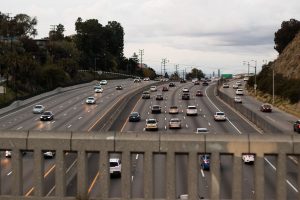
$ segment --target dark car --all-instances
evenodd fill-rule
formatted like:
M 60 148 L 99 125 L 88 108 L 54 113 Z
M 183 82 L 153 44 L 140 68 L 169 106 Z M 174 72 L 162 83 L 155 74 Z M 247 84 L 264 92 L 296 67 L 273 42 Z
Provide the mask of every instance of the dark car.
M 181 78 L 180 83 L 186 83 L 186 82 L 183 78 L 182 80 Z
M 144 91 L 142 95 L 142 99 L 150 99 L 150 92 L 148 91 Z
M 161 94 L 157 94 L 156 96 L 156 100 L 163 100 L 163 95 Z
M 175 83 L 171 82 L 169 83 L 169 87 L 175 87 Z
M 116 86 L 116 90 L 123 90 L 123 87 L 121 85 L 117 85 L 119 86 Z
M 196 96 L 203 96 L 203 92 L 200 90 L 199 90 L 196 92 Z
M 204 81 L 202 84 L 202 86 L 208 86 L 209 85 L 207 81 Z
M 153 114 L 154 113 L 161 113 L 161 107 L 158 105 L 153 105 L 151 110 Z
M 272 108 L 270 104 L 263 104 L 260 106 L 260 110 L 263 112 L 272 112 Z
M 137 112 L 132 112 L 129 116 L 129 122 L 136 122 L 140 121 L 141 118 L 139 113 Z
M 300 133 L 300 119 L 296 121 L 293 125 L 294 131 Z
M 54 119 L 54 114 L 50 111 L 46 111 L 40 116 L 40 120 L 43 121 L 50 121 Z
M 182 96 L 182 100 L 189 100 L 190 98 L 190 97 L 189 93 L 183 93 Z
M 209 170 L 210 168 L 210 155 L 206 154 L 204 155 L 202 155 L 201 158 L 201 168 L 204 170 Z
M 199 81 L 195 81 L 194 84 L 195 85 L 200 85 L 200 82 Z
M 162 91 L 168 91 L 168 87 L 164 86 L 163 85 Z

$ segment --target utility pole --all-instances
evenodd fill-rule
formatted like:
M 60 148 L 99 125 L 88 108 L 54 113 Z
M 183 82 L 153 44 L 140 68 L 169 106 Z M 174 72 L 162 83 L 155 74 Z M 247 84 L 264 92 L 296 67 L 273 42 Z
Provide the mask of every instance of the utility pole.
M 140 64 L 141 68 L 143 68 L 142 63 L 142 61 L 144 53 L 144 49 L 140 50 L 139 49 L 140 60 Z
M 164 74 L 165 76 L 165 71 L 166 71 L 165 67 L 167 62 L 168 62 L 170 61 L 165 58 L 163 58 L 162 61 L 163 68 Z
M 175 72 L 178 77 L 179 77 L 178 73 L 178 69 L 179 65 L 177 65 L 179 64 L 175 65 Z
M 255 71 L 255 82 L 254 87 L 255 95 L 256 97 L 257 89 L 256 77 L 256 73 L 257 61 L 255 60 L 250 60 L 254 62 L 255 62 L 255 67 L 254 65 Z M 248 77 L 249 75 L 249 70 L 248 72 Z M 249 63 L 248 61 L 248 65 L 249 67 Z

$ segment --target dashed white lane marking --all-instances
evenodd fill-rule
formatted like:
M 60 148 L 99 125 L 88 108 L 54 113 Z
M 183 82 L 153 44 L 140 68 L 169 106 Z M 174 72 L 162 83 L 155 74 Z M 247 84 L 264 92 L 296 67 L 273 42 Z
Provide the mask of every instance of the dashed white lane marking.
M 166 120 L 167 120 L 166 116 L 165 119 Z
M 187 119 L 185 118 L 187 117 L 183 116 L 184 119 Z
M 165 130 L 167 130 L 167 127 L 165 125 Z
M 208 122 L 208 125 L 211 126 L 211 123 Z
M 73 125 L 70 125 L 66 128 L 69 128 Z
M 143 132 L 144 131 L 147 129 L 143 128 Z
M 136 156 L 136 161 L 138 159 L 139 155 L 138 153 Z
M 79 116 L 81 117 L 78 118 L 79 120 L 83 118 L 84 117 Z
M 201 168 L 201 172 L 203 179 L 205 176 L 205 175 L 202 169 Z
M 188 124 L 186 124 L 186 128 L 188 128 Z
M 133 181 L 134 177 L 135 176 L 131 176 L 131 181 Z
M 66 113 L 63 115 L 66 116 L 68 114 Z
M 206 116 L 207 115 L 203 115 L 204 119 Z
M 296 192 L 298 193 L 299 192 L 296 187 L 292 185 L 290 181 L 286 179 L 287 184 Z M 273 168 L 273 170 L 277 171 L 276 170 L 276 167 L 266 158 L 263 159 Z
M 51 122 L 52 124 L 56 122 L 57 121 L 53 121 Z M 50 124 L 50 123 L 49 122 L 49 124 Z
M 24 127 L 18 127 L 17 130 L 19 130 L 23 128 Z
M 11 171 L 6 175 L 9 176 L 12 174 L 12 171 Z
M 268 116 L 265 117 L 274 122 L 277 121 L 272 118 Z

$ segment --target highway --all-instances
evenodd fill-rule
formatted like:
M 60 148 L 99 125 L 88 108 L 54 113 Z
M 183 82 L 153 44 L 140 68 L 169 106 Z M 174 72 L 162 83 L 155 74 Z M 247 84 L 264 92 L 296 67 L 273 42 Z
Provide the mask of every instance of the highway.
M 211 82 L 209 86 L 195 85 L 190 82 L 181 84 L 176 82 L 176 87 L 169 87 L 169 91 L 162 92 L 162 86 L 168 86 L 167 82 L 163 85 L 158 86 L 158 92 L 151 92 L 151 99 L 142 99 L 140 94 L 133 95 L 131 100 L 122 112 L 115 123 L 110 127 L 109 131 L 119 131 L 123 134 L 134 132 L 146 132 L 150 134 L 175 134 L 179 133 L 194 134 L 197 128 L 208 128 L 210 134 L 266 134 L 257 128 L 242 116 L 222 102 L 215 94 L 216 84 Z M 106 116 L 123 97 L 134 90 L 154 82 L 135 83 L 131 80 L 109 81 L 102 94 L 94 94 L 93 87 L 83 88 L 59 94 L 41 101 L 34 104 L 43 104 L 49 110 L 53 111 L 55 115 L 54 121 L 44 122 L 39 121 L 39 115 L 32 114 L 33 104 L 0 117 L 0 130 L 17 130 L 22 131 L 26 130 L 47 131 L 85 131 L 97 134 L 102 128 L 98 126 L 100 121 L 106 121 Z M 167 171 L 165 154 L 156 154 L 154 158 L 154 198 L 161 198 L 165 196 L 166 189 L 165 184 Z M 143 197 L 143 154 L 132 154 L 132 198 Z M 234 173 L 232 169 L 232 155 L 221 155 L 221 198 L 230 199 L 231 195 L 232 177 Z M 176 171 L 176 196 L 187 193 L 187 166 L 188 160 L 187 155 L 175 155 Z M 276 159 L 272 156 L 266 156 L 265 173 L 265 194 L 267 199 L 275 199 L 276 181 Z M 95 153 L 90 153 L 88 159 L 88 176 L 89 196 L 94 197 L 99 195 L 97 178 L 101 176 L 98 171 L 99 156 Z M 68 153 L 66 157 L 67 181 L 67 196 L 75 195 L 77 182 L 76 177 L 76 153 Z M 24 194 L 30 196 L 35 191 L 32 185 L 33 179 L 33 154 L 29 152 L 23 156 L 23 176 L 26 181 L 24 187 Z M 243 199 L 252 199 L 254 194 L 253 165 L 243 165 Z M 297 161 L 288 160 L 287 164 L 288 168 L 287 179 L 288 199 L 296 198 L 297 189 L 293 187 L 297 186 Z M 54 195 L 55 187 L 55 181 L 54 174 L 55 168 L 53 159 L 46 159 L 44 168 L 45 174 L 45 196 Z M 1 163 L 1 175 L 6 184 L 1 185 L 3 194 L 11 194 L 11 161 L 2 156 Z M 200 168 L 200 154 L 198 175 L 199 195 L 205 198 L 209 198 L 210 172 Z M 109 197 L 121 197 L 121 178 L 111 178 Z M 148 118 L 157 118 L 159 131 L 145 131 L 145 123 Z M 169 120 L 174 117 L 181 119 L 182 128 L 170 130 L 168 126 Z M 141 122 L 128 122 L 127 118 L 132 111 L 138 111 L 141 115 Z M 227 117 L 225 122 L 215 122 L 213 116 L 216 111 L 224 111 Z M 186 108 L 190 105 L 196 105 L 198 112 L 198 116 L 186 116 Z M 190 100 L 181 100 L 182 91 L 184 87 L 189 88 L 191 96 Z M 94 96 L 98 99 L 96 105 L 85 105 L 85 99 L 89 96 Z M 168 113 L 169 107 L 173 105 L 179 106 L 179 114 L 172 115 Z M 151 114 L 152 105 L 160 105 L 163 113 L 157 114 Z M 162 93 L 164 98 L 161 102 L 155 99 L 157 93 Z M 201 97 L 195 96 L 197 90 L 202 90 L 205 95 Z M 116 90 L 115 86 L 121 84 L 125 90 Z M 118 154 L 111 154 L 111 157 L 122 157 Z M 228 91 L 233 92 L 229 87 Z

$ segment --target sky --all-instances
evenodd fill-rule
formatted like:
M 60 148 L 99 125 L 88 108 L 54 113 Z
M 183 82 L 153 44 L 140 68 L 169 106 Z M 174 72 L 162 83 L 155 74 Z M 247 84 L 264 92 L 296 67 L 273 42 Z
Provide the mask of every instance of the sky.
M 259 72 L 264 61 L 273 61 L 279 55 L 274 49 L 274 34 L 280 27 L 282 22 L 292 18 L 300 20 L 300 0 L 294 0 L 166 0 L 48 0 L 15 0 L 7 1 L 1 0 L 1 13 L 8 13 L 12 16 L 21 13 L 37 18 L 38 22 L 37 28 L 38 34 L 37 38 L 47 37 L 52 25 L 63 24 L 66 30 L 65 35 L 75 34 L 75 22 L 79 16 L 84 20 L 91 19 L 97 19 L 102 25 L 106 25 L 108 21 L 118 21 L 123 26 L 125 34 L 124 39 L 124 55 L 128 57 L 144 49 L 143 62 L 160 74 L 162 59 L 167 59 L 166 68 L 167 73 L 173 73 L 177 64 L 180 74 L 184 69 L 188 72 L 193 68 L 201 69 L 206 74 L 217 73 L 218 68 L 223 73 L 247 73 L 248 69 L 246 61 L 250 63 L 250 72 L 254 72 L 255 62 Z

